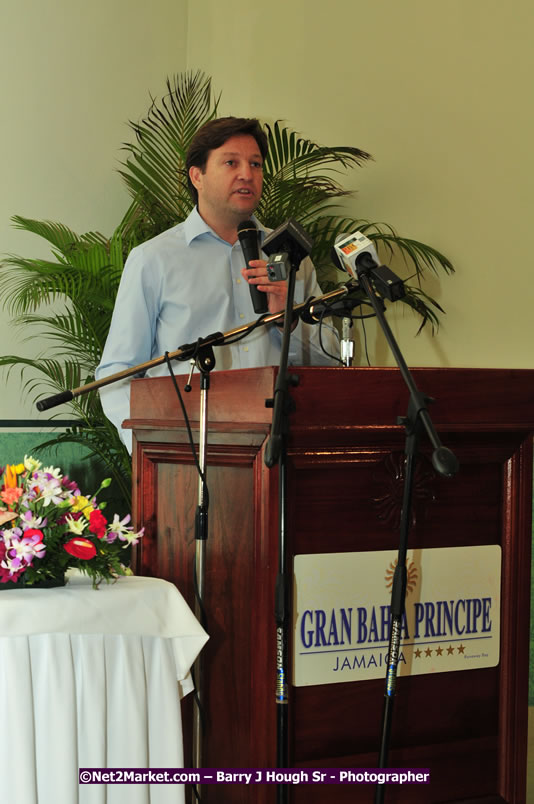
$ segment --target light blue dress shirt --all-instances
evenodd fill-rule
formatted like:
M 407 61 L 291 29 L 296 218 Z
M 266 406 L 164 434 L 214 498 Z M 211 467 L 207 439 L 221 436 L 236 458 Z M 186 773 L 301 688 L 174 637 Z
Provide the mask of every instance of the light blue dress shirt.
M 108 338 L 95 377 L 99 379 L 157 357 L 218 331 L 224 333 L 255 320 L 248 284 L 240 274 L 245 262 L 239 241 L 232 245 L 220 238 L 204 221 L 195 208 L 185 221 L 134 248 L 126 261 L 117 296 Z M 215 347 L 216 370 L 260 367 L 280 364 L 281 329 L 272 324 L 258 328 L 239 343 Z M 332 361 L 320 350 L 318 326 L 299 323 L 291 335 L 289 362 L 293 365 L 331 365 Z M 101 387 L 100 392 L 105 413 L 118 429 L 125 444 L 131 449 L 131 432 L 120 427 L 129 414 L 130 379 Z M 305 258 L 296 274 L 295 305 L 321 293 L 311 259 Z M 331 328 L 323 329 L 322 339 L 327 351 L 338 355 L 337 337 Z M 190 371 L 189 362 L 173 361 L 173 371 L 178 374 Z M 146 376 L 162 376 L 169 372 L 163 364 L 149 371 Z M 268 232 L 255 220 L 262 240 Z

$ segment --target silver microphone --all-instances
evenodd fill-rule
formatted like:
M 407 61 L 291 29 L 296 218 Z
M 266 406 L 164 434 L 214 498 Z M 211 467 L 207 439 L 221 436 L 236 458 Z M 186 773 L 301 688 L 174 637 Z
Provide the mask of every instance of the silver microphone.
M 341 360 L 346 367 L 350 367 L 352 364 L 354 353 L 354 341 L 351 337 L 351 332 L 353 325 L 352 319 L 349 317 L 344 317 L 342 320 L 342 337 L 340 342 Z

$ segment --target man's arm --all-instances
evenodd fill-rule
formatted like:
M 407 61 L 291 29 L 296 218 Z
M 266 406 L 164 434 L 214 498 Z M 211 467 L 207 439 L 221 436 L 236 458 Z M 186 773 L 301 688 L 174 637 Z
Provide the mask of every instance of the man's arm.
M 158 286 L 157 277 L 153 276 L 149 278 L 143 264 L 142 251 L 134 248 L 127 259 L 117 295 L 110 328 L 100 363 L 95 372 L 95 376 L 97 380 L 147 361 L 153 357 L 151 353 L 158 306 Z M 122 429 L 122 422 L 129 417 L 130 403 L 130 378 L 100 388 L 100 396 L 105 414 L 117 428 L 124 442 L 130 451 L 132 440 L 131 431 Z

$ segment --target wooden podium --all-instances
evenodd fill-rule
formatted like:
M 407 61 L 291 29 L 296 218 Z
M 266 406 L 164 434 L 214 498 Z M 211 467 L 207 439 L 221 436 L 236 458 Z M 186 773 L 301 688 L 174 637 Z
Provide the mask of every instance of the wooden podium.
M 457 454 L 461 467 L 457 477 L 447 481 L 430 471 L 429 446 L 423 437 L 409 548 L 500 544 L 502 549 L 501 648 L 498 667 L 398 678 L 389 766 L 431 768 L 431 785 L 387 786 L 387 803 L 476 802 L 525 802 L 529 630 L 532 467 L 532 433 L 534 429 L 534 370 L 416 369 L 413 373 L 417 387 L 437 401 L 429 408 L 440 439 Z M 210 501 L 204 602 L 210 639 L 204 651 L 206 726 L 202 765 L 221 768 L 274 767 L 276 745 L 274 586 L 277 567 L 278 509 L 277 471 L 265 468 L 264 455 L 272 413 L 263 403 L 273 394 L 276 368 L 213 373 L 209 395 L 208 480 Z M 397 369 L 330 369 L 298 368 L 288 452 L 288 539 L 290 555 L 397 549 L 404 429 L 395 423 L 407 410 L 408 394 Z M 137 524 L 147 529 L 136 556 L 136 572 L 173 581 L 193 607 L 194 523 L 197 500 L 197 477 L 180 408 L 169 378 L 133 380 L 130 425 L 134 432 L 134 507 Z M 290 688 L 290 753 L 293 768 L 335 767 L 376 768 L 378 755 L 384 688 L 383 680 Z M 372 785 L 295 785 L 290 788 L 291 802 L 372 802 Z M 274 785 L 205 785 L 203 802 L 275 802 Z M 199 403 L 198 378 L 191 394 L 183 394 L 193 431 L 198 438 Z M 377 509 L 376 500 L 386 494 L 388 517 Z M 185 731 L 185 756 L 190 751 Z

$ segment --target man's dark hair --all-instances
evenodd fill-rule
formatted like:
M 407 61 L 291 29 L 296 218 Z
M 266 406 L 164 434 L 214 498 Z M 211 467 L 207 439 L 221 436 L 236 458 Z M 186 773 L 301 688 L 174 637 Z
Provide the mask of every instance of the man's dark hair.
M 256 141 L 263 160 L 266 156 L 268 149 L 267 138 L 258 120 L 253 118 L 247 118 L 226 117 L 212 120 L 203 125 L 195 134 L 188 149 L 186 157 L 186 170 L 188 187 L 195 204 L 198 204 L 198 194 L 189 177 L 189 171 L 192 166 L 199 167 L 204 172 L 210 151 L 219 148 L 231 137 L 239 135 L 251 135 Z

